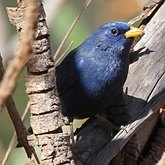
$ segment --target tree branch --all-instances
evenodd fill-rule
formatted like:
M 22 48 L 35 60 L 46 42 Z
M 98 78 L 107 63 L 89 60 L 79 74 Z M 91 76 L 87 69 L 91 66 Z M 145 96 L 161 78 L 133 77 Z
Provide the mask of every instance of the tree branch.
M 45 15 L 42 3 L 40 3 L 39 12 L 39 16 L 38 21 L 37 28 L 35 32 L 35 40 L 32 44 L 31 42 L 33 54 L 27 64 L 28 75 L 26 77 L 26 91 L 30 99 L 31 122 L 31 126 L 34 134 L 28 138 L 33 137 L 32 142 L 34 142 L 34 138 L 36 143 L 31 143 L 40 147 L 41 147 L 41 163 L 44 164 L 53 164 L 51 163 L 57 164 L 57 162 L 60 164 L 65 162 L 72 161 L 72 154 L 70 150 L 70 136 L 67 134 L 58 133 L 61 132 L 61 127 L 64 125 L 62 116 L 59 110 L 60 109 L 58 96 L 56 92 L 55 77 L 55 71 L 54 62 L 51 55 L 50 45 L 49 38 L 49 32 L 45 18 Z M 25 4 L 21 3 L 17 9 L 17 10 L 13 11 L 12 16 L 14 16 L 17 12 L 22 15 L 12 20 L 15 24 L 17 29 L 19 29 L 18 33 L 22 42 L 22 34 L 25 30 L 23 25 L 24 21 L 24 14 Z M 64 151 L 67 151 L 67 158 L 65 154 L 64 156 Z
M 15 104 L 13 99 L 11 95 L 9 95 L 6 102 L 6 106 L 11 119 L 15 128 L 17 136 L 18 143 L 22 146 L 24 147 L 28 157 L 29 157 L 30 159 L 33 154 L 36 158 L 37 161 L 39 159 L 36 157 L 35 150 L 34 151 L 33 147 L 29 146 L 29 144 L 27 138 L 27 132 L 25 127 L 22 121 L 18 112 Z M 4 79 L 3 78 L 4 72 L 4 66 L 3 68 L 2 59 L 0 55 L 0 80 Z M 5 162 L 5 159 L 7 158 L 4 158 L 3 162 Z
M 15 145 L 16 145 L 17 140 L 16 142 L 17 136 L 16 131 L 15 131 L 12 138 L 10 142 L 7 150 L 3 159 L 2 164 L 3 165 L 5 165 L 7 160 L 8 160 L 10 154 L 14 146 Z M 28 103 L 23 114 L 21 118 L 22 122 L 24 122 L 26 116 L 29 110 L 29 105 L 30 107 L 29 103 L 28 101 Z M 25 134 L 27 138 L 27 132 L 26 134 L 25 127 L 24 130 L 25 132 L 21 133 L 24 134 Z M 9 114 L 11 110 L 9 108 L 8 112 L 9 110 Z M 20 128 L 19 125 L 18 127 Z
M 15 57 L 8 67 L 1 83 L 0 88 L 0 109 L 2 109 L 2 107 L 6 100 L 8 96 L 12 93 L 15 88 L 19 74 L 27 62 L 30 58 L 32 53 L 32 49 L 31 45 L 34 39 L 35 30 L 37 25 L 38 20 L 38 16 L 39 6 L 38 1 L 32 0 L 27 0 L 26 5 L 28 6 L 26 11 L 25 14 L 25 23 L 24 31 L 22 34 L 21 38 L 22 40 L 17 51 L 15 55 Z M 10 18 L 12 22 L 11 16 L 12 15 L 9 15 L 9 20 Z M 19 30 L 21 29 L 16 29 Z

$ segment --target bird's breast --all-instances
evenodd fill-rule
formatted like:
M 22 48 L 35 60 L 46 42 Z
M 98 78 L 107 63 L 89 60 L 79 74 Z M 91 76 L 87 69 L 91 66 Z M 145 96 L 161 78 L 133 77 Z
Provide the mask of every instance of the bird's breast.
M 100 98 L 101 97 L 107 93 L 108 93 L 109 98 L 112 93 L 114 92 L 111 92 L 118 89 L 116 88 L 122 88 L 123 85 L 125 81 L 127 75 L 128 69 L 127 65 L 123 63 L 124 62 L 118 60 L 118 61 L 113 60 L 111 61 L 103 61 L 103 62 L 96 60 L 90 60 L 90 61 L 83 59 L 81 59 L 78 64 L 79 64 L 78 67 L 80 79 L 80 83 L 88 97 L 96 98 Z

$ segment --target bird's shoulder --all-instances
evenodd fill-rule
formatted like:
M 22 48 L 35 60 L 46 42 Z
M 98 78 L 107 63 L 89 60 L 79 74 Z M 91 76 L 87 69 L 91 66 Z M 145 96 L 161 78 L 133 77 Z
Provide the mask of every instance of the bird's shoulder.
M 75 67 L 75 57 L 77 49 L 77 48 L 73 50 L 72 50 L 61 63 L 60 65 L 56 67 L 56 80 L 57 88 L 59 92 L 59 94 L 63 94 L 72 88 L 76 86 L 78 79 L 77 74 L 78 74 Z

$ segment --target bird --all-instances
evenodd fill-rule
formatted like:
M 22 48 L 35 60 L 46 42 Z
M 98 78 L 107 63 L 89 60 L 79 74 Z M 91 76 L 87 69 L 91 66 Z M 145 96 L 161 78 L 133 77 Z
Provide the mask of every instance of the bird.
M 138 28 L 134 27 L 128 23 L 124 22 L 112 22 L 104 24 L 98 28 L 80 45 L 69 53 L 64 59 L 56 68 L 56 84 L 59 97 L 62 114 L 68 118 L 71 123 L 75 119 L 80 119 L 89 118 L 94 116 L 104 111 L 108 107 L 112 105 L 116 98 L 122 94 L 123 90 L 123 86 L 126 80 L 128 72 L 129 66 L 129 52 L 134 38 L 142 35 L 143 31 Z

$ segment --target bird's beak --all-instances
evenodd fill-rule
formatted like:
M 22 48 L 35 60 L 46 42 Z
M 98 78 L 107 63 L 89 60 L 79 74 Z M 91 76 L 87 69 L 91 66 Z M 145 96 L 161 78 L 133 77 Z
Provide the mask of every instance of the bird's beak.
M 144 32 L 138 28 L 132 27 L 131 25 L 130 29 L 131 30 L 129 30 L 124 34 L 126 38 L 135 37 L 136 37 L 140 36 L 144 34 Z

